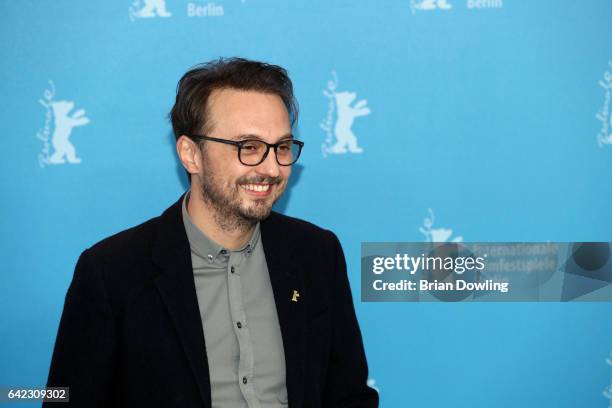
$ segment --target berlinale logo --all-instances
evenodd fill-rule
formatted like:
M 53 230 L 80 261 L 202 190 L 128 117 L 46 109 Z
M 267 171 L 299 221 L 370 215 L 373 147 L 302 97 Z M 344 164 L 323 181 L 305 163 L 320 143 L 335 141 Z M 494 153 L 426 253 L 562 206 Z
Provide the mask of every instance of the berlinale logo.
M 165 0 L 134 0 L 129 8 L 129 12 L 130 20 L 133 21 L 138 18 L 168 17 L 172 15 L 171 13 L 167 11 L 166 6 Z
M 434 10 L 438 9 L 443 10 L 450 10 L 453 6 L 446 0 L 410 0 L 410 7 L 413 14 L 418 10 Z
M 77 164 L 82 161 L 76 154 L 76 149 L 69 139 L 74 128 L 88 124 L 91 121 L 85 115 L 85 110 L 82 109 L 72 112 L 75 105 L 73 101 L 59 100 L 54 100 L 55 94 L 55 87 L 53 82 L 49 81 L 50 89 L 44 90 L 43 97 L 39 101 L 46 110 L 45 115 L 45 123 L 43 128 L 37 132 L 37 138 L 43 142 L 43 147 L 38 156 L 39 166 L 44 167 L 49 164 L 63 164 L 67 162 L 73 164 Z
M 132 22 L 138 19 L 149 19 L 157 17 L 170 17 L 173 15 L 167 10 L 166 0 L 133 0 L 129 9 L 129 17 Z M 196 0 L 187 2 L 186 7 L 186 17 L 221 17 L 225 15 L 224 7 L 213 2 L 207 2 L 204 0 Z M 246 1 L 242 0 L 242 4 Z
M 333 79 L 327 82 L 327 89 L 323 90 L 323 94 L 328 98 L 328 110 L 326 118 L 320 123 L 320 127 L 324 130 L 327 136 L 322 145 L 322 151 L 324 158 L 329 154 L 362 153 L 363 149 L 358 146 L 358 140 L 352 129 L 355 118 L 362 116 L 368 115 L 372 112 L 367 105 L 367 100 L 364 99 L 353 103 L 356 98 L 356 92 L 338 91 L 338 79 L 336 73 L 332 72 Z
M 431 208 L 428 208 L 429 216 L 425 218 L 423 222 L 423 226 L 418 228 L 425 237 L 426 242 L 463 242 L 463 236 L 457 236 L 453 237 L 453 230 L 446 228 L 433 228 L 434 223 L 435 219 L 433 211 Z

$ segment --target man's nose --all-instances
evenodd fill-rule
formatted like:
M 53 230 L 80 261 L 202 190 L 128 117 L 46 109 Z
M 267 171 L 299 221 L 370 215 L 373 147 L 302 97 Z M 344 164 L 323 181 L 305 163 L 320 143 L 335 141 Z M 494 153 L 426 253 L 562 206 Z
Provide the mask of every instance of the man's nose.
M 277 161 L 276 154 L 275 150 L 271 147 L 268 154 L 262 163 L 257 166 L 257 171 L 262 174 L 269 177 L 278 177 L 280 174 L 280 166 Z

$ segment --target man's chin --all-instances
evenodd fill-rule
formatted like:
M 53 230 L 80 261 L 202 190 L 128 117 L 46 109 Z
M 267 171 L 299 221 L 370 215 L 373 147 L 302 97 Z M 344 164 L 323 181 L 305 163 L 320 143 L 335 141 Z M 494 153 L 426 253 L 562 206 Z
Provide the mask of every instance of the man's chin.
M 251 208 L 250 209 L 241 211 L 241 216 L 247 220 L 254 222 L 258 222 L 265 219 L 269 216 L 271 211 L 271 207 L 266 207 L 264 208 L 259 208 L 255 209 Z
M 249 206 L 241 206 L 240 211 L 241 216 L 246 219 L 256 222 L 263 220 L 269 216 L 272 208 L 273 203 L 266 199 L 261 199 L 259 200 L 252 200 Z

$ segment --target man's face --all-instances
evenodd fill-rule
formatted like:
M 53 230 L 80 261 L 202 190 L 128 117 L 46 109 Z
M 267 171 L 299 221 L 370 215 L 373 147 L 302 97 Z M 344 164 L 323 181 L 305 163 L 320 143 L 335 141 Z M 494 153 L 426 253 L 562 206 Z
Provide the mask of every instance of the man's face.
M 237 147 L 213 141 L 205 141 L 202 151 L 202 172 L 198 175 L 204 201 L 214 209 L 220 225 L 229 228 L 248 226 L 267 217 L 273 205 L 285 190 L 291 171 L 291 166 L 279 166 L 272 148 L 262 163 L 256 166 L 246 166 L 239 161 Z M 212 129 L 206 136 L 237 141 L 257 138 L 271 144 L 290 137 L 291 128 L 287 111 L 280 97 L 274 94 L 230 89 L 214 90 L 208 99 L 208 119 Z

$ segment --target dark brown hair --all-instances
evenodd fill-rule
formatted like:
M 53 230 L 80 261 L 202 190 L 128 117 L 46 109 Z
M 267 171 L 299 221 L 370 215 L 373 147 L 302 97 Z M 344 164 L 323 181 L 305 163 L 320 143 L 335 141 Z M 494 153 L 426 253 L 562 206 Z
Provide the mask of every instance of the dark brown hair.
M 225 88 L 249 91 L 257 91 L 279 95 L 282 100 L 289 114 L 292 126 L 296 121 L 298 112 L 297 104 L 294 98 L 292 83 L 284 68 L 271 64 L 239 58 L 220 58 L 220 59 L 197 65 L 189 70 L 179 81 L 177 87 L 176 101 L 169 115 L 171 120 L 174 135 L 177 140 L 182 135 L 189 135 L 210 132 L 210 126 L 207 115 L 207 102 L 212 91 Z

